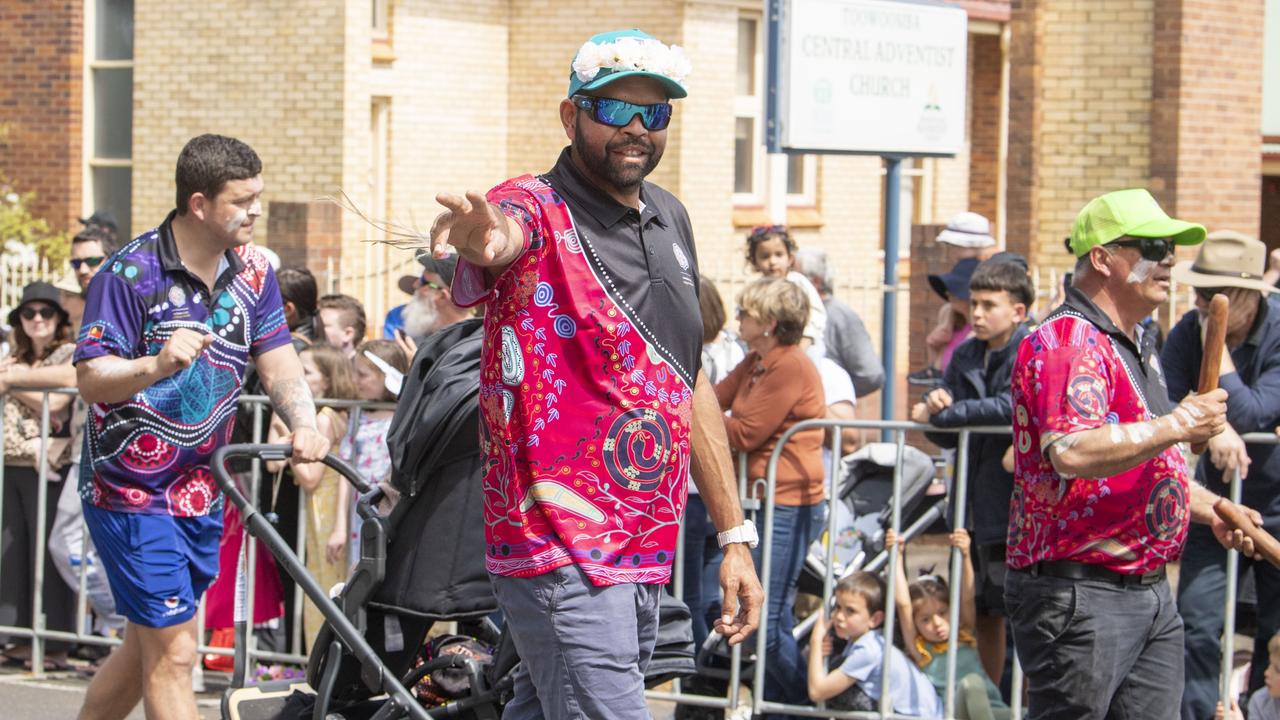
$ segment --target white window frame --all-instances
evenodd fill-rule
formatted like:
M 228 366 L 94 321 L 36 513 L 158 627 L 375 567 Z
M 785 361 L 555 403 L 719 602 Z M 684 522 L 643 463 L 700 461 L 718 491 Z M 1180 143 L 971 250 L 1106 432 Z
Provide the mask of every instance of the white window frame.
M 82 80 L 82 208 L 83 215 L 87 217 L 95 211 L 94 168 L 133 168 L 132 149 L 130 158 L 100 158 L 95 155 L 96 107 L 94 92 L 94 71 L 99 70 L 134 70 L 134 60 L 97 60 L 96 30 L 98 21 L 95 0 L 85 0 L 84 11 L 84 68 Z M 118 229 L 122 240 L 132 237 L 131 227 L 122 227 Z M 130 219 L 133 213 L 130 207 Z
M 764 19 L 759 13 L 741 12 L 737 20 L 749 20 L 755 23 L 756 32 L 752 95 L 738 95 L 735 81 L 734 112 L 734 138 L 738 119 L 749 118 L 752 123 L 752 136 L 754 152 L 752 158 L 752 190 L 746 193 L 734 192 L 732 196 L 733 205 L 740 207 L 757 207 L 766 205 L 766 192 L 770 182 L 768 156 L 763 136 L 764 131 L 765 55 Z M 816 155 L 806 154 L 803 161 L 803 191 L 799 193 L 787 193 L 787 207 L 816 207 L 817 161 Z

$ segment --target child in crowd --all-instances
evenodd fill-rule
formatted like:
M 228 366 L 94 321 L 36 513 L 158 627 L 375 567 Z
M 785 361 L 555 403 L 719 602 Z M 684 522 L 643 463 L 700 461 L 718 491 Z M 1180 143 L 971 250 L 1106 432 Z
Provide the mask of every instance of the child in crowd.
M 1271 637 L 1267 645 L 1269 657 L 1269 663 L 1264 673 L 1264 686 L 1255 691 L 1250 697 L 1247 705 L 1248 711 L 1248 720 L 1280 720 L 1280 632 Z M 1220 719 L 1224 717 L 1223 706 L 1219 702 L 1215 718 Z M 1239 708 L 1233 703 L 1233 718 L 1239 717 Z
M 293 465 L 293 479 L 304 492 L 306 502 L 306 568 L 325 591 L 346 579 L 350 488 L 338 472 L 321 463 Z M 314 398 L 350 400 L 356 397 L 350 364 L 339 349 L 328 345 L 313 345 L 303 349 L 299 354 L 306 382 Z M 321 406 L 316 419 L 317 429 L 335 448 L 347 434 L 347 411 Z M 310 650 L 324 620 L 319 610 L 309 598 L 305 600 L 303 623 L 306 648 Z M 277 416 L 273 418 L 270 430 L 270 442 L 275 443 L 288 436 L 289 430 Z M 282 469 L 283 462 L 270 462 L 267 471 L 276 472 Z
M 348 360 L 355 355 L 357 347 L 363 340 L 366 332 L 366 315 L 362 304 L 351 296 L 339 294 L 329 294 L 318 298 L 318 314 L 323 330 L 323 339 L 331 345 L 340 349 Z
M 752 267 L 766 277 L 783 278 L 797 285 L 804 292 L 809 304 L 809 313 L 800 347 L 813 357 L 821 357 L 825 355 L 824 335 L 826 326 L 826 311 L 820 295 L 806 276 L 793 270 L 794 258 L 798 246 L 784 226 L 773 225 L 754 228 L 747 240 L 748 246 L 747 259 Z
M 945 693 L 948 643 L 951 635 L 949 590 L 946 582 L 938 576 L 924 576 L 909 584 L 906 579 L 905 562 L 901 557 L 897 567 L 895 602 L 899 615 L 899 625 L 907 652 L 929 679 L 940 696 Z M 970 556 L 970 537 L 966 530 L 961 529 L 951 532 L 950 545 L 959 550 L 963 559 L 960 597 L 959 628 L 956 647 L 956 717 L 960 720 L 1009 720 L 1012 712 L 1003 701 L 998 690 L 984 671 L 977 652 L 973 631 L 976 614 L 974 599 L 974 571 Z M 896 547 L 901 555 L 905 547 L 891 530 L 886 533 L 886 548 Z
M 391 409 L 379 410 L 364 410 L 360 414 L 354 430 L 346 435 L 342 441 L 341 456 L 352 464 L 371 485 L 388 479 L 391 469 L 391 461 L 386 438 L 394 413 Z M 398 396 L 388 387 L 387 375 L 370 356 L 376 357 L 382 364 L 403 375 L 408 369 L 406 357 L 393 340 L 371 340 L 363 343 L 357 348 L 352 366 L 356 398 L 361 400 L 375 402 L 395 402 Z M 360 526 L 361 520 L 357 512 L 354 493 L 351 488 L 348 556 L 350 565 L 354 566 L 359 559 Z
M 972 335 L 969 320 L 969 279 L 980 262 L 975 256 L 958 260 L 950 271 L 941 275 L 928 275 L 931 288 L 947 303 L 939 308 L 936 324 L 925 339 L 928 365 L 925 369 L 907 375 L 908 383 L 935 387 L 942 379 L 956 348 Z
M 883 653 L 890 652 L 888 680 L 892 712 L 913 717 L 942 718 L 945 708 L 927 677 L 907 659 L 901 650 L 886 641 L 879 629 L 884 620 L 885 585 L 877 575 L 860 571 L 840 581 L 835 590 L 830 626 L 824 612 L 819 615 L 811 634 L 807 693 L 813 702 L 826 701 L 832 709 L 877 711 L 882 691 Z M 830 654 L 831 641 L 828 628 L 848 643 L 838 666 L 829 672 L 825 661 Z
M 1034 295 L 1023 257 L 1003 252 L 982 263 L 973 272 L 967 287 L 973 336 L 956 349 L 941 384 L 912 409 L 912 420 L 946 428 L 982 426 L 1009 426 L 1012 422 L 1010 379 L 1019 344 L 1029 331 L 1025 320 Z M 1014 478 L 1001 462 L 1013 439 L 1007 434 L 973 435 L 969 441 L 967 516 L 973 529 L 977 578 L 977 610 L 976 631 L 979 651 L 988 677 L 1001 678 L 1005 662 L 1004 604 L 1005 548 L 1009 520 L 1008 511 Z M 959 437 L 953 433 L 925 433 L 930 440 L 942 448 L 956 448 Z

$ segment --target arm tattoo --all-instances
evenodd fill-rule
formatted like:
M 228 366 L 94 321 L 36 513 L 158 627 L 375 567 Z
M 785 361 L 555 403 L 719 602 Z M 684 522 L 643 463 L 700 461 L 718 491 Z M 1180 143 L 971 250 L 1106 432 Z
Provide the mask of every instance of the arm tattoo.
M 302 377 L 275 381 L 269 385 L 268 393 L 275 411 L 291 430 L 296 430 L 302 427 L 316 428 L 316 412 L 310 389 Z

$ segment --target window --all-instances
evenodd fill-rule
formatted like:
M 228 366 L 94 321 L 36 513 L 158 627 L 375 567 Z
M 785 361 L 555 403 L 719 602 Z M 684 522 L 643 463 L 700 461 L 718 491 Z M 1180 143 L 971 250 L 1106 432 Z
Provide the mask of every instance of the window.
M 85 52 L 86 62 L 84 100 L 84 208 L 86 216 L 96 210 L 108 210 L 116 217 L 122 239 L 131 237 L 133 38 L 134 4 L 132 0 L 87 0 L 85 14 Z
M 753 15 L 739 16 L 734 107 L 735 119 L 734 152 L 734 203 L 741 206 L 764 206 L 769 186 L 769 166 L 764 144 L 764 42 L 761 18 Z M 815 157 L 807 155 L 793 155 L 788 157 L 786 190 L 788 205 L 815 206 L 816 166 Z
M 379 221 L 378 226 L 369 223 L 365 224 L 368 240 L 385 240 L 387 236 L 384 220 L 391 217 L 389 202 L 389 154 L 391 98 L 374 96 L 371 101 L 369 148 L 369 215 Z M 365 242 L 365 273 L 363 279 L 364 303 L 372 323 L 383 321 L 388 307 L 388 295 L 385 279 L 372 280 L 387 274 L 381 271 L 390 267 L 386 244 Z M 407 271 L 412 274 L 417 274 L 413 269 Z M 392 279 L 401 273 L 393 273 Z
M 763 107 L 761 82 L 763 55 L 759 50 L 760 20 L 756 17 L 739 17 L 738 22 L 737 65 L 734 102 L 735 122 L 734 156 L 735 160 L 734 193 L 735 204 L 752 205 L 763 204 L 765 186 L 762 138 L 758 133 L 762 127 Z
M 372 0 L 372 37 L 376 40 L 389 40 L 390 36 L 389 11 L 389 6 L 390 0 Z

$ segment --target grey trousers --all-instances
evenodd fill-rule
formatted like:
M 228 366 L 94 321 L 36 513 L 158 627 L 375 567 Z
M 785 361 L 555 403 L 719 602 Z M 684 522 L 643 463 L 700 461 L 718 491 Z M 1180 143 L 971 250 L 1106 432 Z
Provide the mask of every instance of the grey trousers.
M 520 578 L 491 575 L 494 591 L 522 661 L 515 680 L 514 698 L 504 709 L 503 720 L 599 719 L 646 720 L 651 717 L 644 696 L 644 674 L 656 643 L 660 586 L 633 584 L 596 587 L 574 563 L 539 576 Z
M 1018 655 L 1029 681 L 1027 720 L 1154 720 L 1178 718 L 1184 680 L 1183 657 L 1183 628 L 1166 579 L 1149 586 L 1122 586 L 1098 580 L 1070 580 L 1010 571 L 1006 579 L 1005 600 Z

